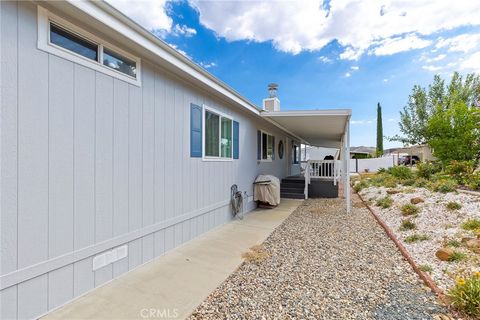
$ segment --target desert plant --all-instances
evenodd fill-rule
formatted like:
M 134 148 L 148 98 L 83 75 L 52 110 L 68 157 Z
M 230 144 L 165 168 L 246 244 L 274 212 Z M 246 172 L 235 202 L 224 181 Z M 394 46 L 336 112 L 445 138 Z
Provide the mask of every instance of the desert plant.
M 454 287 L 449 290 L 448 294 L 451 300 L 453 306 L 467 314 L 471 316 L 476 318 L 480 317 L 480 272 L 476 272 L 473 276 L 465 279 L 458 279 Z
M 458 210 L 462 208 L 462 205 L 460 203 L 452 201 L 451 201 L 446 204 L 446 208 L 450 210 Z
M 379 168 L 377 171 L 378 175 L 379 174 L 387 173 L 387 169 L 382 167 L 383 168 Z
M 480 172 L 476 172 L 468 176 L 465 183 L 468 187 L 474 190 L 479 190 L 480 188 Z
M 441 179 L 436 181 L 431 185 L 431 189 L 436 192 L 446 193 L 455 191 L 457 186 L 456 182 L 450 179 Z
M 409 203 L 402 205 L 401 210 L 402 215 L 407 216 L 417 215 L 420 210 L 416 205 Z
M 455 262 L 460 261 L 466 259 L 467 255 L 464 253 L 458 251 L 454 251 L 453 253 L 448 259 L 449 262 Z
M 430 273 L 433 270 L 431 266 L 427 264 L 423 264 L 425 265 L 420 265 L 419 268 L 422 272 L 426 272 Z
M 461 247 L 461 245 L 462 245 L 460 241 L 454 240 L 450 240 L 445 244 L 448 246 L 456 248 Z
M 432 176 L 434 174 L 441 171 L 441 167 L 438 165 L 434 164 L 430 162 L 421 162 L 416 164 L 417 171 L 416 172 L 417 177 L 429 180 Z
M 424 178 L 417 178 L 413 186 L 419 188 L 428 188 L 431 184 L 432 183 L 428 180 Z
M 472 230 L 472 231 L 480 229 L 480 219 L 469 219 L 462 224 L 462 228 L 466 230 Z
M 410 168 L 405 166 L 393 166 L 388 169 L 388 173 L 397 178 L 402 179 L 411 179 L 413 178 L 413 174 Z
M 357 182 L 356 182 L 353 187 L 354 191 L 358 193 L 359 192 L 363 189 L 368 187 L 368 184 L 366 180 L 361 180 Z
M 446 168 L 446 172 L 452 176 L 459 184 L 464 184 L 468 176 L 473 173 L 474 167 L 474 162 L 472 161 L 461 161 L 453 160 L 448 164 Z
M 426 235 L 414 234 L 413 235 L 407 236 L 404 241 L 407 243 L 413 243 L 421 241 L 425 241 L 430 239 L 430 237 Z
M 401 223 L 399 230 L 402 231 L 412 230 L 416 229 L 416 225 L 413 221 L 409 220 L 403 220 Z
M 378 206 L 385 209 L 391 207 L 391 206 L 393 203 L 393 199 L 391 197 L 387 196 L 381 198 L 376 201 L 376 206 Z

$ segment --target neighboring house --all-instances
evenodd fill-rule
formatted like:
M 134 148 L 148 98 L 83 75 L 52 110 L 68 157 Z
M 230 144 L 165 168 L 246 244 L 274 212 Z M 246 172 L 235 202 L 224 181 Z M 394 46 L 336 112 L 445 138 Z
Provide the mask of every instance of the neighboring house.
M 230 186 L 235 184 L 249 195 L 245 210 L 250 212 L 255 206 L 252 198 L 254 181 L 258 174 L 272 174 L 280 178 L 300 174 L 300 143 L 340 149 L 342 176 L 348 211 L 350 207 L 348 165 L 350 110 L 279 111 L 280 103 L 274 94 L 264 101 L 267 110 L 260 110 L 241 95 L 104 2 L 70 1 L 35 2 L 27 1 L 9 2 L 1 0 L 1 124 L 0 309 L 0 319 L 35 318 L 149 261 L 215 227 L 233 219 L 230 204 Z
M 374 157 L 376 153 L 376 148 L 372 147 L 360 146 L 358 147 L 351 147 L 350 150 L 350 157 L 353 159 L 361 159 L 365 158 Z
M 433 155 L 432 150 L 428 145 L 414 145 L 412 146 L 396 148 L 393 148 L 385 150 L 385 155 L 395 155 L 399 157 L 404 156 L 417 156 L 420 160 L 421 161 L 433 161 L 436 159 Z

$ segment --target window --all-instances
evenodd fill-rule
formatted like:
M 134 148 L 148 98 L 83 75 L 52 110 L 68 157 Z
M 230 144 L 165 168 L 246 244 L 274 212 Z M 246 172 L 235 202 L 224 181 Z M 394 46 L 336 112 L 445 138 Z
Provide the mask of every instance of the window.
M 138 86 L 141 84 L 140 69 L 140 59 L 129 54 L 98 37 L 55 15 L 44 8 L 38 6 L 38 48 L 42 50 L 96 70 Z
M 273 152 L 274 146 L 273 148 L 274 142 L 274 137 L 266 132 L 262 132 L 262 155 L 261 159 L 264 160 L 272 160 L 273 158 Z
M 231 119 L 212 110 L 204 108 L 204 153 L 206 158 L 231 159 L 232 157 L 232 136 L 233 132 L 232 119 Z
M 75 53 L 92 60 L 97 61 L 98 59 L 98 45 L 82 38 L 50 22 L 50 42 L 68 50 L 75 52 Z
M 111 50 L 104 48 L 103 55 L 103 63 L 104 65 L 121 72 L 133 77 L 137 76 L 136 75 L 136 64 L 135 62 L 124 57 Z
M 294 144 L 292 145 L 293 151 L 293 164 L 298 164 L 300 160 L 300 147 Z

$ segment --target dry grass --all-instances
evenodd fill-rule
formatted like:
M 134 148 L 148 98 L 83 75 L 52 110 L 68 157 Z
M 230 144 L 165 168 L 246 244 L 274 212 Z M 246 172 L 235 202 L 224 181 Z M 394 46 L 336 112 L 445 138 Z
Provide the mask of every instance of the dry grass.
M 255 245 L 250 248 L 250 251 L 243 253 L 241 257 L 245 259 L 245 262 L 255 263 L 259 263 L 263 261 L 269 257 L 268 253 L 263 246 L 264 245 Z

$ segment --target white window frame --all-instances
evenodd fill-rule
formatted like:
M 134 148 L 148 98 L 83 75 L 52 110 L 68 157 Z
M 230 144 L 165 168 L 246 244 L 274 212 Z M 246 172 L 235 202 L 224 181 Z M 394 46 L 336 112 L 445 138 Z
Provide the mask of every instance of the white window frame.
M 275 146 L 273 140 L 272 143 L 272 158 L 268 159 L 263 159 L 263 135 L 264 133 L 267 134 L 267 144 L 268 142 L 268 135 L 272 137 L 275 137 L 275 135 L 263 130 L 260 130 L 261 134 L 260 145 L 261 150 L 260 159 L 261 162 L 272 162 L 273 160 L 274 155 L 275 151 Z M 267 147 L 268 149 L 268 144 Z
M 233 123 L 234 119 L 230 116 L 213 108 L 203 105 L 202 116 L 202 157 L 203 161 L 233 161 L 233 148 L 234 150 L 233 141 Z M 205 148 L 206 146 L 205 142 L 206 134 L 206 113 L 207 111 L 211 113 L 215 114 L 219 116 L 219 157 L 213 156 L 206 156 Z M 221 157 L 221 118 L 226 118 L 230 120 L 232 124 L 231 127 L 232 146 L 231 151 L 231 157 Z
M 141 59 L 128 53 L 114 45 L 84 30 L 40 6 L 37 6 L 38 29 L 37 47 L 41 50 L 55 55 L 106 74 L 137 86 L 141 87 Z M 95 61 L 50 42 L 50 23 L 53 23 L 79 37 L 98 45 L 98 55 L 99 61 Z M 136 76 L 133 77 L 109 67 L 103 64 L 103 48 L 105 47 L 136 63 Z

